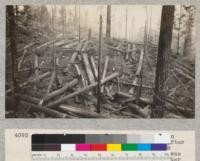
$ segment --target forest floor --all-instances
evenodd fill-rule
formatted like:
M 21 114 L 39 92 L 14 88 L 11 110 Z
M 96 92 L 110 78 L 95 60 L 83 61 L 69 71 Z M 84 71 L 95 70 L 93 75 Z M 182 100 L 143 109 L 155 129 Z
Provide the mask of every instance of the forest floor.
M 73 93 L 89 86 L 97 81 L 95 71 L 92 67 L 91 59 L 94 58 L 95 66 L 97 70 L 98 60 L 98 38 L 82 39 L 79 45 L 77 36 L 69 35 L 63 39 L 62 37 L 54 39 L 53 43 L 45 45 L 37 50 L 35 48 L 52 40 L 40 36 L 21 42 L 19 42 L 18 64 L 22 58 L 25 45 L 37 42 L 37 44 L 32 45 L 27 49 L 25 58 L 16 74 L 18 85 L 28 82 L 25 86 L 16 88 L 14 97 L 12 93 L 6 92 L 6 117 L 37 117 L 44 118 L 49 116 L 43 112 L 34 109 L 32 104 L 45 108 L 48 105 Z M 150 118 L 153 99 L 153 93 L 156 65 L 157 47 L 149 44 L 148 51 L 144 53 L 143 61 L 140 61 L 143 48 L 143 44 L 128 42 L 121 40 L 113 40 L 108 43 L 105 39 L 102 45 L 102 59 L 101 67 L 102 77 L 107 60 L 108 65 L 105 71 L 105 78 L 117 72 L 119 76 L 105 83 L 101 89 L 101 113 L 97 114 L 97 97 L 96 86 L 90 90 L 84 92 L 64 101 L 56 108 L 52 109 L 60 113 L 65 113 L 65 117 L 74 118 L 79 118 L 83 117 L 88 118 L 94 117 L 119 118 Z M 194 74 L 194 64 L 187 58 L 174 58 L 172 54 L 170 58 L 169 78 L 166 83 L 166 88 L 167 98 L 166 107 L 163 118 L 194 118 Z M 78 83 L 60 94 L 45 102 L 41 105 L 41 100 L 50 94 L 62 88 L 75 79 L 79 79 Z M 10 59 L 7 55 L 6 76 L 6 91 L 12 88 Z M 50 92 L 47 91 L 54 70 L 52 59 L 55 55 L 56 69 L 56 77 L 52 85 Z M 50 75 L 40 80 L 33 81 L 36 77 L 36 70 L 38 69 L 40 76 L 50 71 Z M 140 63 L 142 63 L 142 79 L 138 79 L 136 74 Z M 83 59 L 88 59 L 94 80 L 88 74 L 87 65 Z M 69 62 L 79 47 L 77 56 L 74 62 Z M 39 67 L 35 68 L 35 55 L 37 55 Z M 138 91 L 141 87 L 141 94 L 137 100 Z M 29 103 L 24 105 L 24 101 Z M 82 57 L 85 53 L 85 58 Z M 126 51 L 131 50 L 131 52 Z

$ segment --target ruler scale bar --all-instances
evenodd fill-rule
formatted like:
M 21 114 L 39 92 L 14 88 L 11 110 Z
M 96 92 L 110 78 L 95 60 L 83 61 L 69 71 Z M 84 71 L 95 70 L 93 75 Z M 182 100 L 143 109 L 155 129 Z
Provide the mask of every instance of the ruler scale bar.
M 121 153 L 109 153 L 109 154 L 105 152 L 100 153 L 98 152 L 90 153 L 92 152 L 76 153 L 68 153 L 64 152 L 60 153 L 55 152 L 53 153 L 47 152 L 49 153 L 41 152 L 43 153 L 34 152 L 36 153 L 32 153 L 32 160 L 46 161 L 47 160 L 60 160 L 58 161 L 67 160 L 86 160 L 84 161 L 91 160 L 100 160 L 98 161 L 105 160 L 113 160 L 117 161 L 124 160 L 122 161 L 131 160 L 135 160 L 133 161 L 142 160 L 153 160 L 166 161 L 164 160 L 170 161 L 170 153 L 168 152 L 157 152 L 159 153 L 146 152 L 141 154 L 141 152 L 137 152 L 133 153 L 129 152 Z

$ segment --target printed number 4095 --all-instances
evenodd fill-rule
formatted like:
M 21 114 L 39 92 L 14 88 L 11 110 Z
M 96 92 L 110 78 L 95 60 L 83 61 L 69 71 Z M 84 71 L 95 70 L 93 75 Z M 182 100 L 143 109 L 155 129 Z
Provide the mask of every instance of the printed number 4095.
M 20 138 L 20 137 L 23 138 L 21 137 L 26 138 L 28 137 L 28 133 L 15 133 L 15 137 Z

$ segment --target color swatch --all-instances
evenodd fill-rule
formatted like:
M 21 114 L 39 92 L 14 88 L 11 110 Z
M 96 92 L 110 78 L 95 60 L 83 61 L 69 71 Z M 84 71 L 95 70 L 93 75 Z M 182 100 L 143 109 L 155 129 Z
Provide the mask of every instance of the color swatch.
M 61 145 L 57 144 L 32 144 L 32 151 L 166 151 L 167 149 L 167 144 L 59 144 Z
M 139 135 L 134 134 L 130 135 L 118 134 L 86 134 L 88 135 L 82 134 L 36 134 L 32 135 L 32 151 L 79 151 L 77 152 L 86 151 L 109 151 L 107 152 L 113 151 L 117 152 L 118 151 L 166 151 L 167 149 L 167 144 L 169 144 L 169 135 L 166 135 L 162 136 L 162 134 L 156 135 L 151 134 Z M 155 142 L 158 141 L 158 143 Z M 163 137 L 163 142 L 162 140 Z
M 170 135 L 168 134 L 161 134 L 157 133 L 159 134 L 127 134 L 129 135 L 121 134 L 33 134 L 32 137 L 32 144 L 41 144 L 45 143 L 58 144 L 79 144 L 77 143 L 84 144 L 109 144 L 107 143 L 111 144 L 120 143 L 120 144 L 127 143 L 135 143 L 137 144 L 144 143 L 148 144 L 153 143 L 165 143 L 167 144 L 171 142 Z

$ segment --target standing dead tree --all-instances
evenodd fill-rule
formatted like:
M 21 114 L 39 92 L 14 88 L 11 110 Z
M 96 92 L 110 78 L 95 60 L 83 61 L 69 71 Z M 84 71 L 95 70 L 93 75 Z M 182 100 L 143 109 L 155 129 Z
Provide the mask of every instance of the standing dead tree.
M 80 44 L 81 34 L 81 26 L 80 21 L 81 21 L 80 8 L 80 4 L 79 6 L 79 24 L 78 28 L 79 34 L 79 42 Z
M 180 15 L 178 21 L 178 28 L 177 41 L 177 55 L 179 53 L 180 45 L 180 36 L 181 24 L 182 10 L 182 6 L 180 6 Z
M 163 110 L 165 106 L 165 99 L 166 101 L 165 94 L 166 96 L 165 89 L 165 83 L 167 78 L 168 70 L 168 58 L 170 51 L 171 47 L 172 35 L 173 24 L 175 7 L 171 5 L 167 6 L 163 6 L 162 10 L 161 21 L 160 33 L 158 51 L 157 61 L 156 70 L 155 87 L 154 91 L 153 106 L 151 116 L 152 117 L 156 118 L 160 118 L 164 116 L 163 115 L 164 111 Z
M 194 27 L 194 19 L 195 7 L 193 6 L 188 6 L 190 7 L 185 7 L 187 12 L 188 12 L 188 18 L 186 24 L 186 31 L 185 40 L 183 52 L 183 55 L 186 56 L 190 53 L 191 53 L 192 43 L 192 34 Z
M 52 58 L 53 70 L 50 81 L 49 86 L 48 84 L 47 94 L 51 92 L 54 81 L 57 81 L 57 75 L 56 58 L 54 46 L 55 45 L 53 41 L 52 50 L 53 48 L 52 53 Z M 55 36 L 55 28 L 54 24 L 55 26 L 55 22 L 56 16 L 55 18 L 56 10 L 56 5 L 54 8 L 52 5 L 52 28 L 54 38 Z
M 100 113 L 101 107 L 100 103 L 101 104 L 100 100 L 101 98 L 100 99 L 101 91 L 101 54 L 102 50 L 101 52 L 102 48 L 101 50 L 102 46 L 102 25 L 103 21 L 102 19 L 102 15 L 100 15 L 100 19 L 99 34 L 99 52 L 98 67 L 98 82 L 97 86 L 98 84 L 97 89 L 98 96 L 97 103 L 97 112 Z
M 63 38 L 65 38 L 66 34 L 66 11 L 65 7 L 61 7 L 59 12 L 60 12 L 61 25 L 62 27 Z
M 12 78 L 14 90 L 17 85 L 16 78 L 15 79 L 15 74 L 17 67 L 16 61 L 17 55 L 16 37 L 16 25 L 15 21 L 14 8 L 12 5 L 8 5 L 7 8 L 8 17 L 9 23 L 9 29 L 10 45 L 11 54 L 12 66 Z
M 128 20 L 128 9 L 126 7 L 126 17 L 125 22 L 126 20 L 125 25 L 125 38 L 127 41 L 127 32 Z
M 106 36 L 107 40 L 110 40 L 111 38 L 111 5 L 108 5 L 107 8 L 107 18 L 106 31 Z

